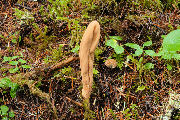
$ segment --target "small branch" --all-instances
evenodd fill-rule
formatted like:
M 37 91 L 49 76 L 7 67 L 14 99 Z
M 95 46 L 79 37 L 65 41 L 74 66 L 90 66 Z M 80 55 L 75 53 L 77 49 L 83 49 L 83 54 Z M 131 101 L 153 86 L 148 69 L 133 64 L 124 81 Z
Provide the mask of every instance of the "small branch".
M 65 97 L 67 100 L 81 107 L 82 107 L 84 106 L 80 103 L 75 101 L 68 97 Z
M 79 59 L 79 57 L 76 57 L 72 56 L 63 61 L 49 67 L 50 68 L 46 68 L 42 71 L 46 71 L 49 73 L 57 69 L 59 69 L 63 66 L 71 62 Z M 48 70 L 49 71 L 47 71 L 47 70 Z

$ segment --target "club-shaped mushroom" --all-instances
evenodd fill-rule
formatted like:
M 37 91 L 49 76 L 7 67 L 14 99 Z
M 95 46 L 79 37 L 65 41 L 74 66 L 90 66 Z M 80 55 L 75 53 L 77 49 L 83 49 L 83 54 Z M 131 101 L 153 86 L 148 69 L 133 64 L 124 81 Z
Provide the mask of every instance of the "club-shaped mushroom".
M 92 21 L 88 26 L 82 38 L 80 45 L 80 50 L 79 54 L 80 58 L 80 64 L 82 80 L 83 87 L 82 91 L 82 95 L 84 99 L 89 99 L 91 94 L 93 81 L 93 66 L 94 56 L 94 52 L 98 44 L 100 37 L 100 26 L 98 22 L 96 21 Z

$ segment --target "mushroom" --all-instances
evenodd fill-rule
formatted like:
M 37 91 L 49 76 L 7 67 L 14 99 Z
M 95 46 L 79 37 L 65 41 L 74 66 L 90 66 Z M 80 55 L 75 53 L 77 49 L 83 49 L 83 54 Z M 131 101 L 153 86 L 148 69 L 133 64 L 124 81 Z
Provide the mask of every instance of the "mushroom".
M 108 59 L 107 61 L 106 59 L 105 65 L 109 68 L 115 68 L 117 65 L 117 61 L 114 59 Z
M 84 99 L 89 99 L 91 94 L 93 81 L 93 66 L 94 56 L 94 52 L 98 44 L 100 37 L 100 26 L 98 22 L 96 21 L 92 21 L 88 26 L 82 38 L 80 45 L 80 50 L 79 54 L 80 60 L 80 64 L 82 80 L 83 87 L 82 91 L 82 95 Z

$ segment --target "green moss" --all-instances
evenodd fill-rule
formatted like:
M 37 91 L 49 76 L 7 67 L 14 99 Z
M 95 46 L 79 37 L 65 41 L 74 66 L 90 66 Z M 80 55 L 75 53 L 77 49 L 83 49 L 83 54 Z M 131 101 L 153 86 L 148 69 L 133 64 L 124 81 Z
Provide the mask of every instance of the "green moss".
M 91 109 L 90 111 L 90 106 L 89 99 L 85 99 L 83 102 L 83 106 L 85 111 L 84 114 L 84 119 L 87 120 L 93 120 L 95 118 L 95 114 Z

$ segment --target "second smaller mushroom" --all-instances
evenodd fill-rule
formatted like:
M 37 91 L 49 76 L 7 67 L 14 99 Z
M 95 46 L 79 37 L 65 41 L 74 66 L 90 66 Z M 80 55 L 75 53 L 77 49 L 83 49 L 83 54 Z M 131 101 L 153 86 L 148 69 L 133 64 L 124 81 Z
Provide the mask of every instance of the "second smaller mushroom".
M 109 68 L 115 68 L 117 65 L 117 61 L 114 59 L 108 59 L 107 61 L 106 59 L 105 65 Z

